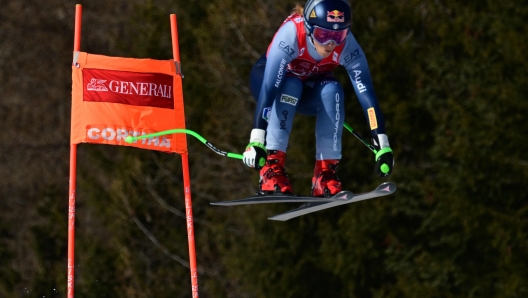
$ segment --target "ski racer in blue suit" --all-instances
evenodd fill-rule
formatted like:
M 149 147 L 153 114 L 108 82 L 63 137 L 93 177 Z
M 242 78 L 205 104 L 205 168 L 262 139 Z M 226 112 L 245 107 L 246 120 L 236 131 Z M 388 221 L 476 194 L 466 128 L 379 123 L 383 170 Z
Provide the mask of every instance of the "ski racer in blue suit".
M 297 113 L 316 116 L 316 161 L 312 183 L 312 195 L 322 197 L 331 196 L 341 191 L 341 184 L 335 171 L 342 156 L 341 140 L 345 115 L 344 105 L 345 101 L 343 88 L 332 74 L 332 70 L 340 65 L 346 68 L 358 99 L 363 109 L 371 130 L 374 145 L 378 150 L 376 157 L 376 169 L 382 177 L 390 175 L 393 167 L 393 156 L 385 130 L 385 123 L 374 90 L 365 54 L 349 29 L 351 24 L 351 9 L 347 0 L 309 0 L 304 7 L 297 5 L 293 12 L 283 23 L 276 33 L 266 53 L 253 66 L 250 77 L 251 92 L 257 101 L 250 141 L 243 155 L 243 161 L 248 166 L 260 170 L 259 190 L 263 193 L 293 193 L 284 166 L 289 138 L 295 114 Z

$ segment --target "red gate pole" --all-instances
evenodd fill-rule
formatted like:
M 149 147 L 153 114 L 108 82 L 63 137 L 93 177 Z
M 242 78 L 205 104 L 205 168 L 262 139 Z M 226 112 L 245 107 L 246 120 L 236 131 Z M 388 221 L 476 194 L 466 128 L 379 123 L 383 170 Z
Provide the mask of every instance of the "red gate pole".
M 192 294 L 193 298 L 199 298 L 198 287 L 198 276 L 196 258 L 196 254 L 194 232 L 191 195 L 190 180 L 188 158 L 188 153 L 181 154 L 183 171 L 186 214 L 187 230 L 188 237 L 189 257 L 190 270 Z M 180 62 L 180 58 L 178 36 L 176 14 L 170 14 L 171 30 L 173 53 L 173 57 L 175 62 L 177 75 L 182 76 Z
M 189 254 L 190 274 L 191 278 L 192 298 L 199 298 L 198 287 L 198 277 L 195 246 L 194 229 L 192 207 L 189 172 L 188 157 L 187 153 L 181 154 L 182 159 L 182 163 L 184 178 L 184 188 L 185 198 L 186 216 L 187 228 L 188 240 Z
M 74 298 L 74 264 L 75 262 L 74 257 L 75 235 L 75 210 L 76 188 L 76 166 L 77 144 L 70 144 L 70 162 L 69 185 L 69 198 L 68 231 L 68 254 L 67 277 L 67 298 Z M 81 24 L 82 16 L 82 6 L 78 3 L 76 6 L 75 18 L 74 53 L 80 51 Z

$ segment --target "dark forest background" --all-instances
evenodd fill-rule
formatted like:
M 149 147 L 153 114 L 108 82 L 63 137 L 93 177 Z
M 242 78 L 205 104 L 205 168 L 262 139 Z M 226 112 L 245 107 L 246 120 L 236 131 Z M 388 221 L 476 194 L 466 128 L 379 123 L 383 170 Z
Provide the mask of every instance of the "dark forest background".
M 234 159 L 221 157 L 193 138 L 188 138 L 200 295 L 206 297 L 528 297 L 528 138 L 528 84 L 527 60 L 528 2 L 507 0 L 354 1 L 352 30 L 366 53 L 396 161 L 394 173 L 387 180 L 399 185 L 394 195 L 319 212 L 284 222 L 267 221 L 268 217 L 294 208 L 290 205 L 210 206 L 210 202 L 236 199 L 254 193 L 259 175 Z M 187 128 L 196 131 L 222 150 L 241 153 L 247 144 L 254 110 L 247 83 L 251 65 L 266 49 L 275 31 L 296 3 L 292 0 L 216 0 L 140 1 L 2 0 L 0 4 L 0 259 L 0 297 L 66 297 L 69 142 L 71 99 L 71 68 L 75 3 L 83 4 L 82 51 L 113 56 L 172 59 L 169 15 L 176 12 L 178 19 Z M 181 162 L 180 156 L 126 147 L 82 144 L 78 146 L 75 291 L 77 297 L 191 297 Z M 296 192 L 308 193 L 314 162 L 314 118 L 297 116 L 286 163 Z M 373 154 L 348 132 L 344 132 L 343 159 L 338 172 L 345 188 L 358 192 L 368 191 L 385 180 L 375 176 Z M 343 68 L 335 72 L 347 91 L 346 120 L 362 135 L 368 135 L 368 126 Z

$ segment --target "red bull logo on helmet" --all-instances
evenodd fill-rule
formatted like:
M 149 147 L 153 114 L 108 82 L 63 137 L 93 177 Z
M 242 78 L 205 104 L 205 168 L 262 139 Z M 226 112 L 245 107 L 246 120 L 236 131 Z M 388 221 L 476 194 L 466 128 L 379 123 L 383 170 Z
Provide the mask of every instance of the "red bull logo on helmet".
M 327 22 L 338 22 L 340 23 L 345 21 L 344 18 L 344 12 L 341 12 L 337 10 L 332 10 L 334 11 L 327 11 Z

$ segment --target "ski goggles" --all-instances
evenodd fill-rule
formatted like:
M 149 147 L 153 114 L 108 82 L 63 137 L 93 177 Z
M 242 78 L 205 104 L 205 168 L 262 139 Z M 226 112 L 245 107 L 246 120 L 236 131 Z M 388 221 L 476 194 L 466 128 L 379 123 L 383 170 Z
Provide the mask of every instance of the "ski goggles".
M 319 43 L 323 45 L 325 45 L 331 42 L 332 41 L 336 44 L 338 45 L 342 43 L 343 43 L 346 38 L 348 32 L 348 28 L 340 30 L 331 30 L 323 28 L 316 26 L 312 26 L 314 27 L 313 32 L 313 38 Z

